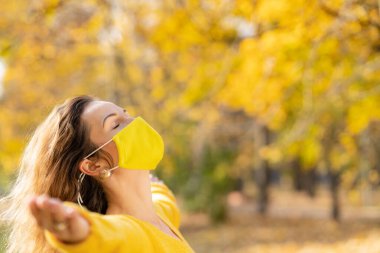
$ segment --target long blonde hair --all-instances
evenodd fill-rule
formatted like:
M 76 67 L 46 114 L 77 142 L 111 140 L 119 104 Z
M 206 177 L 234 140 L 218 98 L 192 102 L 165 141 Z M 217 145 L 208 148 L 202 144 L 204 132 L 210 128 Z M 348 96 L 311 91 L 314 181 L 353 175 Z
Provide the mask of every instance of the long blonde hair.
M 9 236 L 7 242 L 7 252 L 11 253 L 28 252 L 56 252 L 47 244 L 43 235 L 43 231 L 39 228 L 31 215 L 27 206 L 27 199 L 32 194 L 36 195 L 45 194 L 66 201 L 76 202 L 80 190 L 83 200 L 83 204 L 88 209 L 95 212 L 106 213 L 107 203 L 103 189 L 97 180 L 86 176 L 79 189 L 78 180 L 80 172 L 78 168 L 80 160 L 97 147 L 89 139 L 88 128 L 80 117 L 87 105 L 96 99 L 89 96 L 80 96 L 65 101 L 62 105 L 56 106 L 47 118 L 36 130 L 26 148 L 22 157 L 17 179 L 8 195 L 0 200 L 1 211 L 0 217 L 6 224 L 9 229 Z M 110 164 L 109 155 L 102 152 L 94 158 L 105 157 Z

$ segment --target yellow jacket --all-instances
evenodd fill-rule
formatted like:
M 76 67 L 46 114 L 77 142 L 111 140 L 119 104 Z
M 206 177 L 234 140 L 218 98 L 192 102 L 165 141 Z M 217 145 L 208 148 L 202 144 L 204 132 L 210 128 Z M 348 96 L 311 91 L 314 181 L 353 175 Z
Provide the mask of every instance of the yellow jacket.
M 69 205 L 75 207 L 90 223 L 91 228 L 89 236 L 82 242 L 75 244 L 66 244 L 59 241 L 49 232 L 45 230 L 45 236 L 49 244 L 60 252 L 71 253 L 100 252 L 105 253 L 109 252 L 116 253 L 162 253 L 166 252 L 181 253 L 192 253 L 194 252 L 183 237 L 178 229 L 180 222 L 180 213 L 175 201 L 175 197 L 165 185 L 160 183 L 151 183 L 152 196 L 156 211 L 159 216 L 172 230 L 180 239 L 180 240 L 168 235 L 149 223 L 128 215 L 104 215 L 83 209 L 76 205 Z

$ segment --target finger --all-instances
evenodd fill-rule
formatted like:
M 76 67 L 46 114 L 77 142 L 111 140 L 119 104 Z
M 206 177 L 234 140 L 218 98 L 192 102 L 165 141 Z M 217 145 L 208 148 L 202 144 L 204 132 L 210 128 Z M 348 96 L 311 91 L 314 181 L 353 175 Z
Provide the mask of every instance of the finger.
M 52 231 L 53 227 L 53 223 L 51 215 L 51 211 L 49 209 L 48 201 L 48 197 L 44 195 L 38 197 L 36 202 L 38 207 L 39 207 L 41 215 L 42 226 L 47 229 Z
M 85 220 L 85 219 L 78 211 L 73 208 L 67 206 L 65 211 L 67 220 L 69 227 L 71 230 L 75 230 L 79 228 L 78 227 L 82 226 L 83 220 Z
M 57 199 L 51 198 L 50 200 L 49 198 L 47 205 L 49 206 L 49 210 L 50 212 L 53 232 L 57 235 L 59 235 L 63 236 L 67 235 L 69 228 L 69 220 L 67 216 L 67 213 L 66 208 L 61 201 Z
M 88 236 L 89 230 L 90 225 L 87 219 L 82 216 L 77 210 L 71 208 L 69 211 L 68 215 L 69 225 L 69 232 L 73 234 L 75 234 L 76 240 L 76 241 L 80 241 Z
M 48 200 L 48 204 L 52 219 L 55 222 L 63 222 L 67 219 L 66 214 L 65 208 L 61 201 L 57 199 L 52 198 Z
M 37 218 L 39 214 L 39 212 L 38 208 L 36 204 L 36 197 L 31 197 L 28 201 L 28 206 L 33 216 Z
M 41 215 L 40 211 L 36 203 L 36 199 L 37 199 L 34 195 L 33 197 L 29 199 L 28 204 L 30 210 L 36 221 L 38 225 L 38 226 L 42 226 Z

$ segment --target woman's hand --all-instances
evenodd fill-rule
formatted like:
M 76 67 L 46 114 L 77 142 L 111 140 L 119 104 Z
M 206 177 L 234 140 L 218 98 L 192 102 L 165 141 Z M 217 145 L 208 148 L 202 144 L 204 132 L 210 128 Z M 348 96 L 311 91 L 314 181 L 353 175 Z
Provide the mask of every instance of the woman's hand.
M 41 228 L 46 229 L 52 233 L 61 241 L 65 243 L 77 243 L 86 239 L 89 234 L 90 228 L 90 224 L 78 211 L 73 208 L 62 205 L 64 204 L 59 199 L 51 198 L 44 195 L 40 195 L 42 196 L 32 197 L 29 203 L 29 207 L 31 212 L 36 220 L 38 224 Z

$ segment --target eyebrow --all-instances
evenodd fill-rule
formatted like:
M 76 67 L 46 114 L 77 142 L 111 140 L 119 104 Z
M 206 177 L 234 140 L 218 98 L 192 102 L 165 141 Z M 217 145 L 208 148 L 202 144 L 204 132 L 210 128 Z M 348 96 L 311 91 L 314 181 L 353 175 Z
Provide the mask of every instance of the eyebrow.
M 112 113 L 108 115 L 103 119 L 103 125 L 102 123 L 103 127 L 104 129 L 104 126 L 106 119 L 112 116 L 116 116 L 116 113 Z

